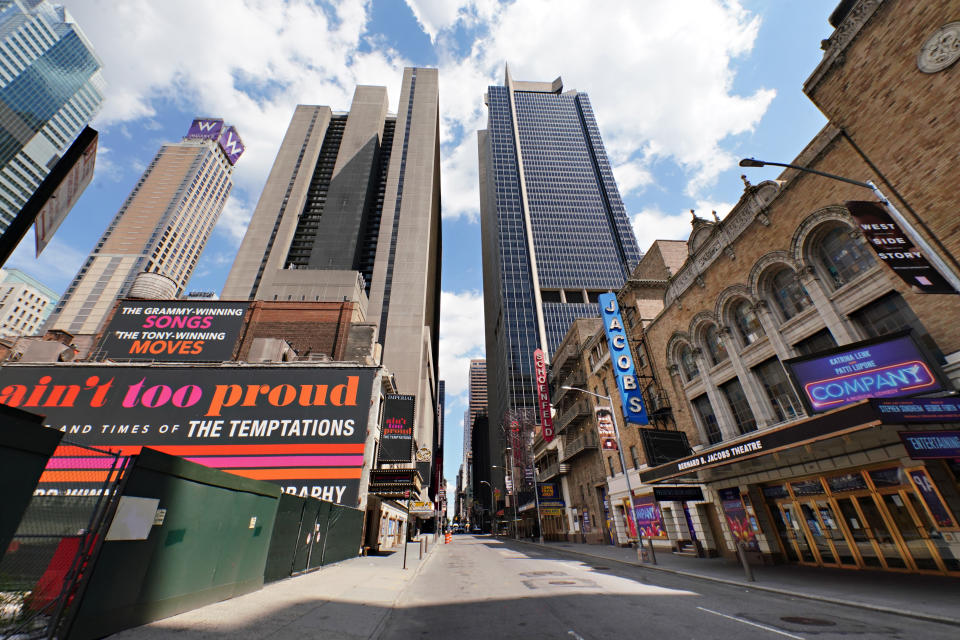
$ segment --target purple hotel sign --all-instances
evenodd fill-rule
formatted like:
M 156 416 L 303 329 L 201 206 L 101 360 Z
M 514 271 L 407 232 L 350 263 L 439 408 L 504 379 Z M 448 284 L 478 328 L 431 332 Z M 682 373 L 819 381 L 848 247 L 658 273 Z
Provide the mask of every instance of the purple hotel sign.
M 785 361 L 790 370 L 792 378 L 813 412 L 826 411 L 868 398 L 881 398 L 906 396 L 942 389 L 940 382 L 918 347 L 909 334 L 900 334 L 889 339 L 865 341 L 813 356 L 806 356 Z
M 223 128 L 224 123 L 223 119 L 207 118 L 194 119 L 187 134 L 187 138 L 217 140 Z
M 243 152 L 245 148 L 236 130 L 233 126 L 227 126 L 222 131 L 218 141 L 220 146 L 226 155 L 231 165 L 234 165 Z

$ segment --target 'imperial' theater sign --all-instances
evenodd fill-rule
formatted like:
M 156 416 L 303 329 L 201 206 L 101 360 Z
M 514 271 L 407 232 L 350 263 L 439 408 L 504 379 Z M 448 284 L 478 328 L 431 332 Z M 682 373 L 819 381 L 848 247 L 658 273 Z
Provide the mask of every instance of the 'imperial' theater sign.
M 856 343 L 825 352 L 784 361 L 798 390 L 812 413 L 838 408 L 866 398 L 902 397 L 943 389 L 936 374 L 909 332 L 902 332 L 893 336 Z

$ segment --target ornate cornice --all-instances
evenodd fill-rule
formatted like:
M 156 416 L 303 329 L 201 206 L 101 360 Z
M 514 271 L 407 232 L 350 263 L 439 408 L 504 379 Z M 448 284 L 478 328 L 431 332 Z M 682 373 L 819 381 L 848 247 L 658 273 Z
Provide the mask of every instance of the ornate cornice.
M 824 50 L 824 57 L 804 84 L 804 93 L 808 95 L 815 91 L 818 85 L 831 70 L 835 64 L 839 64 L 843 62 L 846 50 L 862 29 L 886 0 L 860 0 L 847 14 L 830 37 L 822 42 L 821 46 Z

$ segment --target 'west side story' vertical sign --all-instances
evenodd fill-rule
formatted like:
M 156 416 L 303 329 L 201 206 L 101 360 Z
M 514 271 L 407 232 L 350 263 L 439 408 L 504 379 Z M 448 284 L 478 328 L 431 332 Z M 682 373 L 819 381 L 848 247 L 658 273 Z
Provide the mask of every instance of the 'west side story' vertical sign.
M 614 372 L 621 399 L 625 420 L 637 424 L 648 424 L 649 422 L 639 386 L 633 361 L 615 293 L 600 294 L 598 299 Z

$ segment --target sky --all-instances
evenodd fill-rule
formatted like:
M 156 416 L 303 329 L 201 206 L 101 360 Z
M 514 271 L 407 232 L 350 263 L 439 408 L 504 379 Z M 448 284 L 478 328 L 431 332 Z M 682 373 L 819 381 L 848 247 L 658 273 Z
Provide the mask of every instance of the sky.
M 505 63 L 516 80 L 550 81 L 561 75 L 565 87 L 588 93 L 641 251 L 657 239 L 687 239 L 691 208 L 707 219 L 714 209 L 722 219 L 743 193 L 742 173 L 754 183 L 777 177 L 774 169 L 742 169 L 736 165 L 742 156 L 789 163 L 826 122 L 800 89 L 821 59 L 820 42 L 833 32 L 826 19 L 839 0 L 513 0 L 123 0 L 60 0 L 96 48 L 107 84 L 105 104 L 92 124 L 101 134 L 94 179 L 39 260 L 34 258 L 32 231 L 6 264 L 25 271 L 62 293 L 162 143 L 181 140 L 194 117 L 221 117 L 236 126 L 247 148 L 235 167 L 233 192 L 186 291 L 220 291 L 296 104 L 319 104 L 346 111 L 356 84 L 386 85 L 395 112 L 404 66 L 438 67 L 440 72 L 443 250 L 439 374 L 446 382 L 445 478 L 453 483 L 460 464 L 469 359 L 484 356 L 476 130 L 485 128 L 486 114 L 482 99 L 487 86 L 503 83 Z

